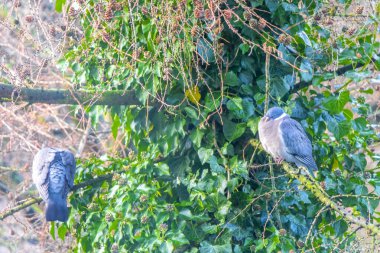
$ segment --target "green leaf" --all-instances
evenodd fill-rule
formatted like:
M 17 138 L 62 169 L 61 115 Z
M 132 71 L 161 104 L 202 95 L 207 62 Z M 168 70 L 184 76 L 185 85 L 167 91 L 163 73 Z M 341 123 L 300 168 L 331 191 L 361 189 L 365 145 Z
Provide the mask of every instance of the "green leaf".
M 177 231 L 174 233 L 172 233 L 172 235 L 168 233 L 168 235 L 167 235 L 172 241 L 174 245 L 178 247 L 181 246 L 188 244 L 189 244 L 189 241 L 181 231 Z
M 301 72 L 300 70 L 301 77 L 303 81 L 308 82 L 312 80 L 313 78 L 313 69 L 312 65 L 309 60 L 303 59 L 300 66 Z
M 234 97 L 230 99 L 227 103 L 227 108 L 231 111 L 238 111 L 243 109 L 242 102 L 243 102 L 242 98 L 238 97 Z
M 55 9 L 57 12 L 61 13 L 63 8 L 63 6 L 66 2 L 66 0 L 56 0 Z
M 174 248 L 172 243 L 169 241 L 167 240 L 165 241 L 160 245 L 159 252 L 165 253 L 169 253 L 173 252 Z
M 191 220 L 197 222 L 201 222 L 208 221 L 211 219 L 206 215 L 201 214 L 199 215 L 193 215 L 191 211 L 189 209 L 185 209 L 181 211 L 180 210 L 179 217 L 187 220 Z
M 50 234 L 54 240 L 56 239 L 55 234 L 55 222 L 50 222 Z
M 251 131 L 254 135 L 257 133 L 258 129 L 258 124 L 260 120 L 260 118 L 258 117 L 257 117 L 250 119 L 247 123 L 247 127 L 249 127 Z
M 211 149 L 207 149 L 203 147 L 198 150 L 198 155 L 200 160 L 202 164 L 204 164 L 208 161 L 209 161 L 210 158 L 213 154 L 213 150 Z
M 337 114 L 341 113 L 346 103 L 350 101 L 350 94 L 348 90 L 345 90 L 340 93 L 338 97 L 334 96 L 331 96 L 324 100 L 322 104 L 323 104 L 324 108 L 328 110 L 330 113 Z
M 58 229 L 58 235 L 61 240 L 64 241 L 64 240 L 66 236 L 66 234 L 68 230 L 67 226 L 64 222 Z
M 277 9 L 279 6 L 279 1 L 275 0 L 265 0 L 265 3 L 266 5 L 270 11 L 270 12 L 274 13 Z
M 202 38 L 198 40 L 197 45 L 197 51 L 202 60 L 202 62 L 207 64 L 215 61 L 215 57 L 213 49 L 210 44 L 206 39 Z
M 220 193 L 213 193 L 209 195 L 208 195 L 206 199 L 205 200 L 205 205 L 210 212 L 218 211 L 221 207 L 227 203 L 227 198 L 223 195 Z
M 227 86 L 233 87 L 241 85 L 240 84 L 239 79 L 237 75 L 234 72 L 230 71 L 224 75 L 224 85 Z
M 194 109 L 190 107 L 185 107 L 184 109 L 189 117 L 193 119 L 197 119 L 199 118 L 198 115 L 197 111 Z
M 210 160 L 209 160 L 211 171 L 215 172 L 216 173 L 224 173 L 225 171 L 226 170 L 222 167 L 224 166 L 219 165 L 219 164 L 216 157 L 215 156 L 211 156 Z
M 200 243 L 200 247 L 199 249 L 200 253 L 232 253 L 232 248 L 230 244 L 229 243 L 222 245 L 213 245 L 206 241 L 204 241 Z
M 366 186 L 364 185 L 359 185 L 355 187 L 355 194 L 360 195 L 366 195 L 368 194 L 368 190 Z
M 111 128 L 113 137 L 116 140 L 118 134 L 118 130 L 121 124 L 121 122 L 119 116 L 116 114 L 115 113 L 113 120 Z
M 202 224 L 201 228 L 205 233 L 210 234 L 215 234 L 218 230 L 218 226 L 216 225 L 212 225 L 208 223 L 203 223 L 205 224 Z
M 327 127 L 330 132 L 333 133 L 334 137 L 339 140 L 350 132 L 351 126 L 350 122 L 346 120 L 338 122 L 335 118 L 331 117 L 328 121 L 327 123 Z
M 367 161 L 365 155 L 362 153 L 358 153 L 360 154 L 352 154 L 351 157 L 352 158 L 354 162 L 356 167 L 363 171 L 364 171 L 367 164 Z
M 347 225 L 346 221 L 342 220 L 340 220 L 336 221 L 333 225 L 334 231 L 335 231 L 335 235 L 338 237 L 342 236 L 347 230 L 348 229 L 348 225 Z
M 198 128 L 197 128 L 190 134 L 190 138 L 195 146 L 198 148 L 200 148 L 201 144 L 201 142 L 205 133 L 201 130 Z
M 223 131 L 224 135 L 229 142 L 231 142 L 243 135 L 246 127 L 244 123 L 241 123 L 237 124 L 232 122 L 232 121 L 225 119 L 224 118 Z
M 250 47 L 247 43 L 243 43 L 239 45 L 240 50 L 241 50 L 243 55 L 247 53 L 250 49 Z
M 305 45 L 310 46 L 308 47 L 312 47 L 311 41 L 310 40 L 307 34 L 303 31 L 299 32 L 296 34 L 299 35 L 300 38 L 304 41 Z

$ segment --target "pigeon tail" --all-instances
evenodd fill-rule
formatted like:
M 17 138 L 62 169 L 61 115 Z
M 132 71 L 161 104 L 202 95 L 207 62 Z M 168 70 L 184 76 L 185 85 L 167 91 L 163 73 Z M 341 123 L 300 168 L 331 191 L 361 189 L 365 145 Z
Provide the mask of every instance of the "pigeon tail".
M 47 203 L 45 215 L 46 219 L 46 221 L 57 221 L 66 222 L 68 218 L 68 210 L 65 199 L 50 199 L 50 197 Z

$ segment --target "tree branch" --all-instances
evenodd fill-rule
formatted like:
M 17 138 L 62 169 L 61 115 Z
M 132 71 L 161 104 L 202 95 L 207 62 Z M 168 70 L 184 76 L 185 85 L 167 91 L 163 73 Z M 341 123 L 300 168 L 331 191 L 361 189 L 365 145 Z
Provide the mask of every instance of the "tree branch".
M 106 105 L 114 106 L 117 105 L 139 105 L 141 104 L 136 97 L 134 91 L 121 91 L 123 90 L 106 91 L 99 93 L 92 91 L 78 91 L 59 89 L 51 89 L 16 87 L 12 85 L 0 83 L 0 102 L 23 102 L 34 103 L 57 104 L 63 104 Z M 355 65 L 349 65 L 341 67 L 334 72 L 333 73 L 338 76 L 343 74 L 348 71 L 364 66 L 367 63 L 358 63 Z M 291 91 L 291 93 L 295 93 L 302 89 L 311 85 L 310 82 L 301 81 L 294 85 L 294 87 Z
M 0 220 L 3 220 L 9 216 L 10 216 L 21 210 L 22 210 L 34 204 L 42 202 L 42 198 L 38 197 L 39 198 L 35 198 L 31 197 L 33 198 L 28 198 L 21 201 L 21 203 L 15 206 L 10 208 L 6 208 L 1 212 L 0 213 Z M 114 173 L 109 173 L 111 174 L 104 175 L 78 184 L 74 186 L 71 190 L 71 191 L 75 191 L 82 188 L 92 185 L 94 185 L 100 182 L 111 179 Z
M 282 167 L 292 178 L 296 179 L 306 188 L 313 193 L 316 198 L 327 207 L 329 207 L 337 213 L 342 216 L 342 219 L 355 224 L 360 227 L 370 232 L 375 235 L 380 236 L 380 229 L 377 225 L 361 220 L 357 217 L 356 217 L 344 210 L 344 208 L 332 200 L 331 198 L 323 189 L 319 184 L 320 183 L 316 181 L 310 176 L 306 176 L 301 174 L 299 169 L 297 170 L 294 169 L 286 163 L 284 162 Z M 301 168 L 303 170 L 308 174 L 309 173 L 307 169 Z
M 133 91 L 124 91 L 120 90 L 114 91 L 105 91 L 100 93 L 89 91 L 76 91 L 60 89 L 48 89 L 36 88 L 36 89 L 21 87 L 21 88 L 6 84 L 0 84 L 0 102 L 22 102 L 35 103 L 58 104 L 63 104 L 106 105 L 114 106 L 115 105 L 136 105 L 140 104 Z
M 339 68 L 335 71 L 331 72 L 328 73 L 332 74 L 331 73 L 336 75 L 338 76 L 342 75 L 348 71 L 365 66 L 367 63 L 358 62 L 355 66 L 351 64 L 352 65 L 343 66 Z M 310 82 L 300 81 L 294 85 L 294 88 L 289 92 L 294 93 L 295 93 L 302 89 L 303 89 L 313 84 Z

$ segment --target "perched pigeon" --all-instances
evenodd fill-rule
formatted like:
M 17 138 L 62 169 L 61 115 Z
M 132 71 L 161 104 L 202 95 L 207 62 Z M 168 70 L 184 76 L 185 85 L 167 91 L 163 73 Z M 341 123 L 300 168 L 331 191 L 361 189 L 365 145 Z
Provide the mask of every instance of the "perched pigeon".
M 270 153 L 277 163 L 280 163 L 284 160 L 291 163 L 295 163 L 298 167 L 302 166 L 307 168 L 314 177 L 313 171 L 318 169 L 312 155 L 312 145 L 300 123 L 292 119 L 279 107 L 272 107 L 260 121 L 258 129 L 260 141 L 267 152 Z
M 46 203 L 46 210 L 45 215 L 47 221 L 56 221 L 56 220 L 64 222 L 68 220 L 67 196 L 69 191 L 73 186 L 76 164 L 73 154 L 69 151 L 61 149 L 51 148 L 43 148 L 35 155 L 33 162 L 33 175 L 32 173 L 33 180 L 36 185 L 40 195 Z

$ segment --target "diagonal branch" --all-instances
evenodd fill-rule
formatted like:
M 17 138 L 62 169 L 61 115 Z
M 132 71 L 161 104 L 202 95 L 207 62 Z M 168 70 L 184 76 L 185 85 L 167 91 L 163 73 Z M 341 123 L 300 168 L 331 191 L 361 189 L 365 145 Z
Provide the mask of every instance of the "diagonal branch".
M 329 207 L 337 213 L 342 216 L 343 219 L 349 222 L 353 223 L 362 228 L 365 229 L 375 235 L 380 236 L 380 229 L 378 225 L 361 220 L 357 217 L 356 217 L 344 210 L 344 208 L 332 200 L 330 196 L 325 192 L 318 182 L 314 180 L 311 176 L 306 176 L 301 174 L 299 170 L 294 169 L 286 163 L 283 163 L 283 168 L 292 178 L 296 179 L 307 189 L 312 192 L 317 199 L 327 207 Z M 307 169 L 301 168 L 307 173 L 308 173 Z
M 42 198 L 38 197 L 39 198 L 35 198 L 31 197 L 21 201 L 21 203 L 15 206 L 10 208 L 6 208 L 1 212 L 0 213 L 0 220 L 3 220 L 9 216 L 10 216 L 21 210 L 22 210 L 34 204 L 40 203 L 42 202 Z M 114 173 L 110 173 L 90 180 L 85 181 L 75 185 L 71 190 L 71 191 L 75 191 L 82 188 L 92 185 L 94 185 L 100 182 L 111 179 Z
M 360 62 L 355 65 L 352 64 L 350 65 L 343 66 L 332 72 L 327 72 L 329 73 L 338 76 L 342 75 L 351 70 L 352 70 L 365 66 L 367 63 Z M 289 92 L 294 93 L 295 93 L 304 88 L 308 87 L 313 84 L 310 82 L 300 81 L 294 85 L 294 88 Z

